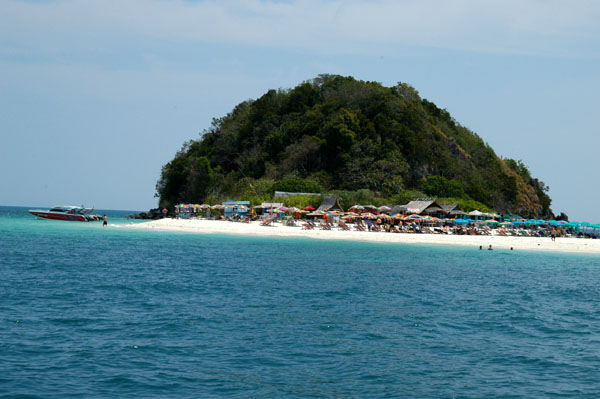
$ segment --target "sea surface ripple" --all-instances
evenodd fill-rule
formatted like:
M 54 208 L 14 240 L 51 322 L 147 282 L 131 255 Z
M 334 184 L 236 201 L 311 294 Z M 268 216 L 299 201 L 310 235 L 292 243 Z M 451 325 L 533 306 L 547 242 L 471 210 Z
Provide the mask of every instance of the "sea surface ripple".
M 119 228 L 123 214 L 110 214 L 111 225 L 35 220 L 21 208 L 0 207 L 0 396 L 15 398 L 289 397 L 294 398 L 344 397 L 477 398 L 600 398 L 600 258 L 596 256 L 531 253 L 406 245 L 136 231 Z

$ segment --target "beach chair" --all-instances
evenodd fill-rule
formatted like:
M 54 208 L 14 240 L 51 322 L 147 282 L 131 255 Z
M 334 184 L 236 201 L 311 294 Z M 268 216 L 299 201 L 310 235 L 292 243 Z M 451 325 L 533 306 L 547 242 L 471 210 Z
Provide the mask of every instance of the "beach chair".
M 339 223 L 338 221 L 338 225 L 342 230 L 346 231 L 349 231 L 350 229 L 346 224 L 345 222 L 340 221 Z
M 322 222 L 324 223 L 321 223 L 320 228 L 323 230 L 331 230 L 331 226 L 326 222 Z
M 266 219 L 259 224 L 262 226 L 267 226 L 272 225 L 274 219 Z
M 314 228 L 314 226 L 308 223 L 303 223 L 302 225 L 302 229 L 305 230 L 313 230 Z

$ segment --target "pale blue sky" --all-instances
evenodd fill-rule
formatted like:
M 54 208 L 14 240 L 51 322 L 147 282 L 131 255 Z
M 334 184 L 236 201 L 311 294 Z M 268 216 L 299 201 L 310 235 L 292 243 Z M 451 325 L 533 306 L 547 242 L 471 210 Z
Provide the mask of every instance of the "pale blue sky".
M 100 208 L 144 210 L 156 206 L 153 189 L 161 168 L 187 140 L 197 138 L 214 117 L 223 116 L 241 101 L 258 97 L 271 88 L 288 88 L 322 73 L 335 73 L 392 85 L 400 81 L 411 84 L 427 99 L 448 110 L 460 123 L 476 132 L 502 156 L 523 160 L 535 176 L 550 186 L 554 212 L 565 211 L 572 219 L 600 222 L 598 173 L 600 64 L 600 1 L 491 1 L 469 0 L 437 1 L 318 1 L 194 1 L 122 0 L 26 1 L 0 0 L 0 7 L 0 205 L 30 205 L 83 204 Z

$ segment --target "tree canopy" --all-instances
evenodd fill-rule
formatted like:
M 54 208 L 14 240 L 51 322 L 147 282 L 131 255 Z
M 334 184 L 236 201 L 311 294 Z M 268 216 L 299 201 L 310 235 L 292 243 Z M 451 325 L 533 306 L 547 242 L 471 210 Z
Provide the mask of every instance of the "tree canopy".
M 181 202 L 200 202 L 235 197 L 267 198 L 276 190 L 288 191 L 321 192 L 370 190 L 375 197 L 390 200 L 411 198 L 419 195 L 460 198 L 479 203 L 501 212 L 512 212 L 539 217 L 549 215 L 551 201 L 547 194 L 548 188 L 540 181 L 532 177 L 522 161 L 503 160 L 476 134 L 454 120 L 448 112 L 425 99 L 410 85 L 403 82 L 391 87 L 337 75 L 321 75 L 292 89 L 267 91 L 261 98 L 240 103 L 226 116 L 213 120 L 212 126 L 203 132 L 199 139 L 190 141 L 164 166 L 156 187 L 161 207 Z

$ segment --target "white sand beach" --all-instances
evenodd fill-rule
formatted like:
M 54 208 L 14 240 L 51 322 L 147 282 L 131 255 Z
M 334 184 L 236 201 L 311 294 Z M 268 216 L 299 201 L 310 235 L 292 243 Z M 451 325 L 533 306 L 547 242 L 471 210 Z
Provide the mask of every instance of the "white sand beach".
M 195 219 L 173 219 L 167 218 L 153 221 L 126 225 L 128 228 L 208 234 L 212 233 L 251 236 L 290 237 L 301 237 L 317 239 L 342 240 L 388 243 L 413 243 L 417 244 L 482 247 L 485 251 L 490 244 L 495 249 L 504 249 L 565 252 L 578 253 L 600 254 L 600 240 L 579 238 L 559 237 L 554 242 L 549 238 L 504 236 L 496 235 L 466 235 L 420 234 L 378 232 L 346 231 L 338 229 L 324 230 L 317 228 L 313 230 L 306 230 L 298 226 L 286 226 L 279 223 L 269 226 L 262 226 L 258 221 L 247 223 L 213 220 Z

